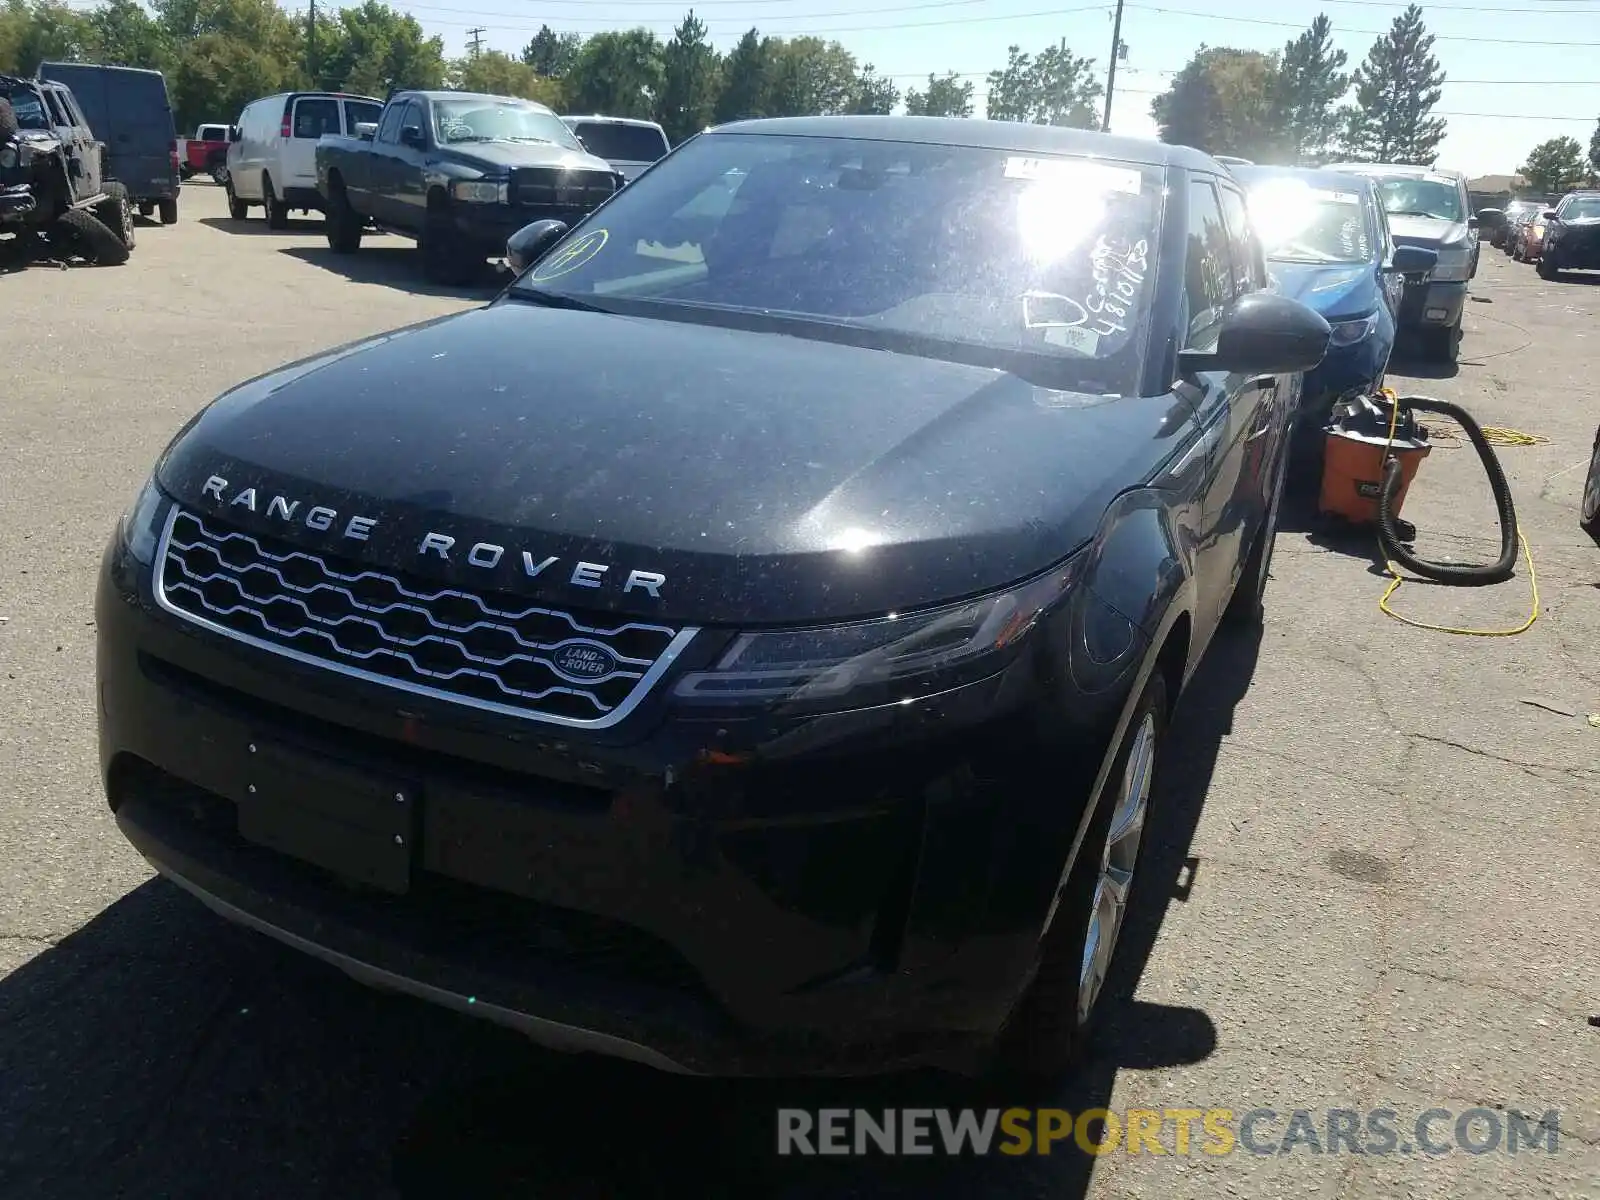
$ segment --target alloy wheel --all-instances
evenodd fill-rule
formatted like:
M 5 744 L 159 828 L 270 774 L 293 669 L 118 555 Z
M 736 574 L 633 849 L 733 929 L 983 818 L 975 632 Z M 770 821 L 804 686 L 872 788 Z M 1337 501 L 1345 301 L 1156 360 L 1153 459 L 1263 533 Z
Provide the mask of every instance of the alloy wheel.
M 1078 990 L 1078 1012 L 1080 1023 L 1087 1020 L 1102 990 L 1125 917 L 1148 810 L 1157 738 L 1156 715 L 1147 711 L 1133 736 L 1102 853 L 1100 872 L 1094 894 L 1083 953 Z

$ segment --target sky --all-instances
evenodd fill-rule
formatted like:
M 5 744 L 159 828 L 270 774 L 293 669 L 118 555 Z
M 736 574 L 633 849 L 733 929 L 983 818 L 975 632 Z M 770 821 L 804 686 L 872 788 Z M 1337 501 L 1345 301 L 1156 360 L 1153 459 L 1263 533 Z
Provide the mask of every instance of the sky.
M 1552 136 L 1571 135 L 1586 149 L 1600 112 L 1600 0 L 1449 0 L 1422 8 L 1447 80 L 1437 112 L 1450 118 L 1438 164 L 1474 175 L 1515 172 L 1531 147 Z M 1034 52 L 1063 39 L 1074 54 L 1093 58 L 1103 80 L 1111 47 L 1113 4 L 1065 0 L 699 0 L 693 5 L 719 49 L 727 50 L 752 25 L 765 34 L 812 34 L 836 40 L 903 88 L 924 82 L 928 73 L 956 72 L 975 82 L 980 116 L 985 74 L 1006 61 L 1008 45 Z M 1336 43 L 1355 65 L 1406 5 L 1382 0 L 1174 0 L 1124 4 L 1122 35 L 1129 56 L 1118 64 L 1111 123 L 1112 133 L 1155 137 L 1149 104 L 1201 44 L 1267 51 L 1279 49 L 1322 11 L 1331 18 Z M 516 54 L 543 22 L 557 30 L 583 33 L 645 25 L 666 40 L 689 5 L 682 0 L 396 0 L 394 7 L 410 12 L 428 33 L 442 36 L 448 54 L 461 55 L 477 27 L 482 47 Z M 305 0 L 289 0 L 286 7 L 303 12 Z

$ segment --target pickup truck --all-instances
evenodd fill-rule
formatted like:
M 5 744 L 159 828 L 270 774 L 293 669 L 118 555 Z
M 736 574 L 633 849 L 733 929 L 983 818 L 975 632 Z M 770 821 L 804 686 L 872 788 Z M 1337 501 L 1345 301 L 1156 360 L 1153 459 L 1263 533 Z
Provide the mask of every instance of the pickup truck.
M 315 149 L 317 187 L 324 203 L 326 233 L 331 250 L 344 255 L 358 251 L 364 231 L 371 228 L 417 239 L 429 280 L 451 286 L 467 283 L 483 272 L 486 259 L 502 255 L 509 236 L 530 223 L 548 218 L 574 224 L 622 188 L 626 179 L 606 162 L 590 154 L 551 108 L 514 97 L 445 91 L 402 91 L 391 95 L 376 123 L 358 125 L 354 136 L 324 135 Z
M 229 126 L 225 124 L 201 124 L 193 138 L 179 139 L 177 143 L 180 173 L 185 180 L 197 174 L 209 174 L 219 186 L 225 186 L 227 179 L 227 167 L 226 162 L 229 144 Z

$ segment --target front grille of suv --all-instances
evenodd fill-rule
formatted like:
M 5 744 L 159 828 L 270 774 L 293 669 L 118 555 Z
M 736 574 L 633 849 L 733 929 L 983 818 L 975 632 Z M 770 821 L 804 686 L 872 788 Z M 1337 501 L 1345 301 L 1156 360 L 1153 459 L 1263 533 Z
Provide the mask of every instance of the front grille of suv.
M 617 178 L 610 173 L 594 170 L 577 170 L 541 167 L 537 168 L 516 168 L 511 171 L 508 198 L 511 205 L 524 208 L 569 209 L 586 212 L 608 199 L 617 189 Z
M 181 509 L 172 515 L 158 555 L 156 599 L 169 611 L 212 630 L 298 660 L 409 691 L 506 714 L 572 726 L 603 728 L 619 722 L 638 704 L 692 638 L 695 630 L 584 616 L 520 602 L 514 597 L 444 588 L 311 553 L 279 541 L 221 526 L 216 520 Z

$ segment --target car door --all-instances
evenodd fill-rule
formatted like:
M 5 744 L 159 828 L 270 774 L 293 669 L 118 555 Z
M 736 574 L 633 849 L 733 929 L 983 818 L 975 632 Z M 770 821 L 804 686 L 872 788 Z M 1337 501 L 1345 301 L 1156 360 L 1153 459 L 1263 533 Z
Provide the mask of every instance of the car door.
M 426 213 L 426 191 L 425 174 L 431 146 L 431 122 L 426 102 L 413 98 L 401 120 L 400 142 L 395 148 L 395 177 L 392 192 L 396 223 L 403 229 L 419 231 L 424 227 Z
M 1276 379 L 1268 387 L 1261 378 L 1213 370 L 1200 373 L 1194 382 L 1199 392 L 1193 398 L 1210 468 L 1203 496 L 1197 571 L 1200 610 L 1210 624 L 1229 600 L 1259 511 L 1259 466 L 1247 467 L 1247 459 L 1260 461 L 1262 436 L 1272 423 L 1263 413 L 1265 395 L 1276 401 Z M 1235 253 L 1221 199 L 1220 179 L 1196 173 L 1189 178 L 1185 264 L 1185 349 L 1214 351 L 1223 318 L 1249 276 L 1249 263 L 1235 264 Z
M 343 132 L 340 104 L 336 98 L 325 96 L 300 96 L 294 101 L 289 138 L 285 140 L 281 152 L 284 177 L 280 183 L 275 177 L 275 186 L 281 198 L 287 188 L 316 190 L 315 149 L 320 138 L 326 134 L 338 135 Z
M 372 144 L 369 156 L 367 184 L 369 191 L 369 208 L 374 217 L 382 223 L 404 227 L 400 195 L 402 172 L 404 168 L 403 147 L 400 140 L 402 127 L 416 122 L 415 106 L 410 100 L 387 106 Z
M 101 153 L 95 151 L 95 141 L 86 123 L 67 102 L 63 90 L 53 86 L 46 86 L 41 88 L 53 130 L 63 143 L 72 146 L 74 153 L 69 157 L 68 168 L 76 197 L 93 196 L 101 190 Z
M 1392 265 L 1396 246 L 1384 207 L 1376 201 L 1376 195 L 1368 194 L 1364 202 L 1377 233 L 1378 249 L 1378 287 L 1391 321 L 1397 323 L 1405 284 L 1404 277 L 1389 270 Z

